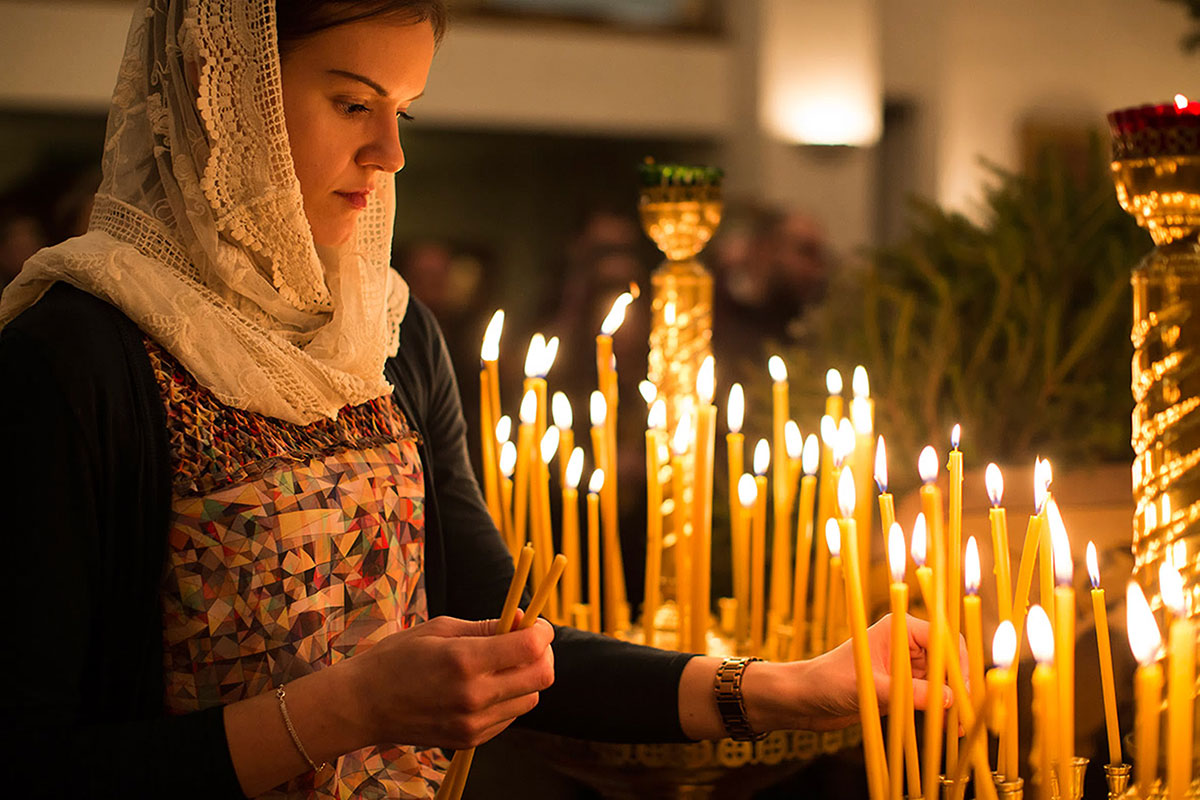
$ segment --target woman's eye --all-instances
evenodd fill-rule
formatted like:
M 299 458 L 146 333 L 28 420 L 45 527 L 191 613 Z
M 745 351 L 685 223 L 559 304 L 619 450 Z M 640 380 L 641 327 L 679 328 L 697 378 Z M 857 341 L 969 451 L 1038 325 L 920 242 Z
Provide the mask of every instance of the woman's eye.
M 399 111 L 397 114 L 398 118 L 402 119 L 403 121 L 407 121 L 412 122 L 415 118 L 405 111 Z
M 343 101 L 338 103 L 340 110 L 344 113 L 350 116 L 353 116 L 369 112 L 371 110 L 365 105 L 360 103 L 348 102 Z

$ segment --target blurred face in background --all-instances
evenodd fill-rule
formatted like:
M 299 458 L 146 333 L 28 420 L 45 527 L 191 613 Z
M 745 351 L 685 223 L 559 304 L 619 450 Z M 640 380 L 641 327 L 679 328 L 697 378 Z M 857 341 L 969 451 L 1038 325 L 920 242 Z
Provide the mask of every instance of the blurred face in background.
M 399 129 L 409 118 L 410 105 L 423 93 L 435 48 L 434 30 L 428 21 L 414 24 L 379 17 L 342 25 L 315 33 L 281 55 L 284 110 L 291 151 L 306 213 L 317 245 L 336 246 L 348 242 L 380 172 L 397 173 L 405 164 Z

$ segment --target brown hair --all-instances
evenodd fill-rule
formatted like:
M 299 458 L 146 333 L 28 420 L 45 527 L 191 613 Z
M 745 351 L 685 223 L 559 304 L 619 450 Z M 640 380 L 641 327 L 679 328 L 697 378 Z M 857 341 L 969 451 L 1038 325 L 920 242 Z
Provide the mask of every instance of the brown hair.
M 299 45 L 303 40 L 322 31 L 339 26 L 377 17 L 390 17 L 397 20 L 414 23 L 428 22 L 432 25 L 435 41 L 440 43 L 448 24 L 448 16 L 445 0 L 276 0 L 277 28 L 280 53 L 285 53 Z

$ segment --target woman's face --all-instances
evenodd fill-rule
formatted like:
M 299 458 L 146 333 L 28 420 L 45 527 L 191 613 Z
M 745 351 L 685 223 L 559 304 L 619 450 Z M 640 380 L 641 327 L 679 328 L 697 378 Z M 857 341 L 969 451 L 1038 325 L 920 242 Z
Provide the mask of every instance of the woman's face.
M 410 105 L 423 92 L 436 44 L 430 23 L 410 24 L 373 19 L 338 26 L 309 37 L 282 57 L 282 88 L 287 131 L 305 210 L 316 244 L 335 246 L 348 242 L 379 171 L 395 173 L 405 165 L 398 127 L 406 122 Z

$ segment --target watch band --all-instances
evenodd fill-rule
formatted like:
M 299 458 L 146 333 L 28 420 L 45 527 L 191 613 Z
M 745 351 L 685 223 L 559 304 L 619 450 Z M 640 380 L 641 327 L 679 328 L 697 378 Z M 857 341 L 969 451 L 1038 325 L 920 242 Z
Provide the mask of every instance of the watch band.
M 717 669 L 714 684 L 714 693 L 719 714 L 728 737 L 736 741 L 757 741 L 766 737 L 766 733 L 755 733 L 750 724 L 746 713 L 742 685 L 744 672 L 747 665 L 761 659 L 753 657 L 726 657 Z

